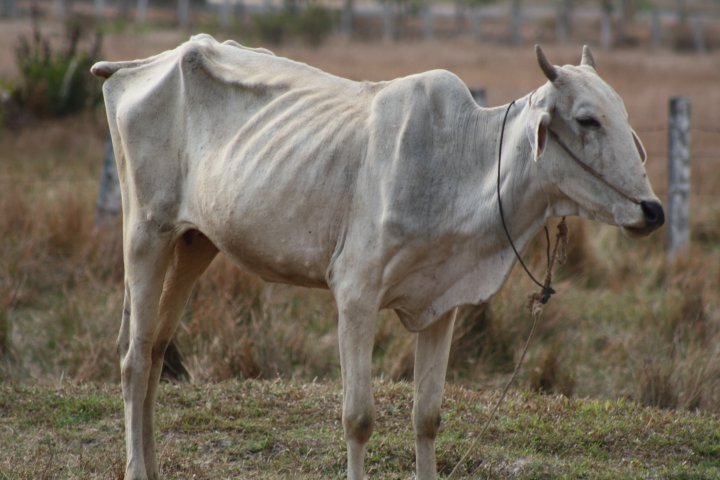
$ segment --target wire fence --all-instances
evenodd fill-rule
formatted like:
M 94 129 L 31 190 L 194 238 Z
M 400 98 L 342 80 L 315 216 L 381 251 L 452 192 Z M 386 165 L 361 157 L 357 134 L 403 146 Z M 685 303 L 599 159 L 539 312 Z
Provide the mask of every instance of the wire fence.
M 348 35 L 394 40 L 419 37 L 428 39 L 470 34 L 479 41 L 496 41 L 515 44 L 554 37 L 560 43 L 570 39 L 609 46 L 626 44 L 644 44 L 705 52 L 720 47 L 717 29 L 720 18 L 720 3 L 695 0 L 676 1 L 654 0 L 644 2 L 642 8 L 630 2 L 579 2 L 559 2 L 555 0 L 537 0 L 533 2 L 475 2 L 428 0 L 409 2 L 402 0 L 382 0 L 356 1 L 320 0 L 316 2 L 297 0 L 210 0 L 202 1 L 180 0 L 173 2 L 154 0 L 43 0 L 30 2 L 18 0 L 0 0 L 0 18 L 14 18 L 26 15 L 29 8 L 42 8 L 45 16 L 66 20 L 77 13 L 101 21 L 133 22 L 142 25 L 152 22 L 175 25 L 185 28 L 195 23 L 207 24 L 212 19 L 223 28 L 246 32 L 252 25 L 252 17 L 265 15 L 285 9 L 296 13 L 312 6 L 321 6 L 334 14 L 336 30 Z
M 38 178 L 32 178 L 26 175 L 0 175 L 0 185 L 13 186 L 47 185 L 60 184 L 79 184 L 83 183 L 88 184 L 95 184 L 99 181 L 95 178 L 81 177 L 60 177 Z
M 668 125 L 658 125 L 656 126 L 643 126 L 634 128 L 637 133 L 660 133 L 668 131 Z M 720 127 L 700 126 L 691 126 L 690 129 L 691 132 L 695 132 L 707 134 L 720 134 Z

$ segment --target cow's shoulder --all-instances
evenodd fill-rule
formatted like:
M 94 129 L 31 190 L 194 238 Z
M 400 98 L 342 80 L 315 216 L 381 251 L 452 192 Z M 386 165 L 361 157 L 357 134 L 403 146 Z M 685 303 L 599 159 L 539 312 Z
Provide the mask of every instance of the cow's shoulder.
M 472 103 L 472 98 L 466 84 L 456 75 L 446 70 L 432 70 L 386 82 L 376 97 L 374 108 L 375 112 L 382 112 L 384 117 L 404 116 L 413 113 L 418 114 L 422 112 L 443 115 L 447 115 Z
M 464 97 L 469 91 L 464 82 L 455 74 L 446 70 L 438 69 L 428 71 L 421 73 L 408 76 L 398 80 L 398 85 L 415 96 L 424 97 L 431 99 L 439 97 L 444 98 L 450 98 L 458 96 Z
M 416 78 L 424 83 L 430 94 L 454 94 L 458 92 L 463 92 L 467 90 L 465 83 L 455 74 L 447 70 L 437 69 L 425 72 L 417 75 Z

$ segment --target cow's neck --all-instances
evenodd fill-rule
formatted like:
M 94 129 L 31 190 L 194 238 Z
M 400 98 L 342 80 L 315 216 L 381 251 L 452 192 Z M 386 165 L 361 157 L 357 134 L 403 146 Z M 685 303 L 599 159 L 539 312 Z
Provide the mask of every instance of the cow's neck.
M 483 174 L 479 195 L 484 207 L 484 214 L 477 226 L 482 241 L 492 249 L 498 251 L 511 248 L 503 230 L 498 205 L 497 178 L 499 140 L 503 119 L 507 113 L 502 152 L 500 179 L 501 187 L 500 192 L 506 225 L 514 243 L 521 252 L 551 216 L 557 213 L 554 196 L 550 193 L 541 170 L 532 158 L 531 146 L 527 138 L 526 129 L 527 116 L 526 111 L 528 97 L 520 98 L 508 111 L 508 105 L 479 111 L 480 122 L 486 127 L 485 144 L 476 146 L 483 154 L 478 156 Z M 508 270 L 514 265 L 514 260 L 509 262 Z
M 508 231 L 519 252 L 523 251 L 551 217 L 570 213 L 560 202 L 552 187 L 548 185 L 540 165 L 533 160 L 531 147 L 526 134 L 528 96 L 516 101 L 508 111 L 508 106 L 477 110 L 476 132 L 475 161 L 480 163 L 478 183 L 478 215 L 475 223 L 476 239 L 471 248 L 472 262 L 477 266 L 465 281 L 469 284 L 474 284 L 475 293 L 471 303 L 484 302 L 500 290 L 517 260 L 503 228 L 498 206 L 497 180 L 498 148 L 503 119 L 507 111 L 502 152 L 500 180 L 503 210 Z M 467 303 L 468 299 L 463 299 L 463 303 Z
M 449 309 L 463 304 L 484 302 L 500 290 L 517 260 L 503 229 L 498 208 L 497 188 L 498 142 L 506 106 L 490 109 L 478 109 L 465 125 L 464 138 L 456 154 L 468 168 L 459 169 L 461 178 L 454 179 L 461 183 L 457 215 L 463 218 L 468 234 L 462 241 L 463 246 L 447 259 L 447 263 L 442 269 L 447 275 L 442 283 L 447 289 L 427 305 L 427 296 L 418 295 L 410 308 L 397 310 L 406 327 L 412 330 L 422 330 Z M 521 253 L 550 217 L 572 214 L 543 173 L 539 163 L 534 162 L 525 130 L 527 97 L 516 101 L 508 113 L 503 143 L 501 167 L 501 189 L 503 208 L 509 233 Z

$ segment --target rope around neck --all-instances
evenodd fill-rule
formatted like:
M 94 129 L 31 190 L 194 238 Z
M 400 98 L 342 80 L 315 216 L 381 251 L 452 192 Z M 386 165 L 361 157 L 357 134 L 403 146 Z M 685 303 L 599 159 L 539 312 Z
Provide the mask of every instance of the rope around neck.
M 547 226 L 544 227 L 547 245 L 547 268 L 544 284 L 539 282 L 530 272 L 523 261 L 514 244 L 507 228 L 502 207 L 500 191 L 502 145 L 507 117 L 510 109 L 516 101 L 512 101 L 507 108 L 502 123 L 498 153 L 498 171 L 497 192 L 499 212 L 505 234 L 519 262 L 527 274 L 542 290 L 529 296 L 528 308 L 532 319 L 531 328 L 517 363 L 510 378 L 506 384 L 501 394 L 487 418 L 482 430 L 473 440 L 471 444 L 452 470 L 447 478 L 451 479 L 458 469 L 465 461 L 477 443 L 485 434 L 504 400 L 522 365 L 536 328 L 537 323 L 542 314 L 542 305 L 546 304 L 555 290 L 551 287 L 553 269 L 556 261 L 562 264 L 566 259 L 566 249 L 568 234 L 569 233 L 564 216 L 557 227 L 556 241 L 551 254 L 550 249 L 550 240 Z
M 556 291 L 552 287 L 547 276 L 544 284 L 537 280 L 527 267 L 516 247 L 512 239 L 507 226 L 503 209 L 500 189 L 501 183 L 501 163 L 503 142 L 506 123 L 509 112 L 515 101 L 513 100 L 506 109 L 501 128 L 498 151 L 497 186 L 497 200 L 501 223 L 507 239 L 518 261 L 526 273 L 533 282 L 541 288 L 541 303 L 545 305 Z M 548 268 L 550 261 L 550 257 L 549 253 L 550 247 L 549 233 L 546 224 L 544 227 L 546 238 L 548 256 L 547 254 Z

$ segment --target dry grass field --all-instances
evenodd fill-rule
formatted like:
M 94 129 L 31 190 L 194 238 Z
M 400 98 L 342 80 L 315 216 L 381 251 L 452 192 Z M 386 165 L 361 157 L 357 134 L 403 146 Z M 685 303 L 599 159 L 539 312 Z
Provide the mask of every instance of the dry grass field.
M 594 51 L 599 72 L 623 96 L 632 122 L 649 152 L 648 169 L 656 192 L 665 199 L 668 97 L 682 94 L 692 99 L 692 245 L 687 256 L 670 265 L 665 258 L 663 231 L 643 240 L 628 240 L 615 228 L 577 220 L 570 223 L 570 261 L 558 271 L 558 293 L 548 305 L 518 382 L 520 389 L 596 400 L 627 401 L 662 408 L 700 410 L 716 423 L 720 408 L 720 187 L 720 54 L 691 55 L 641 49 Z M 103 146 L 107 133 L 102 107 L 78 116 L 25 123 L 21 128 L 0 131 L 0 384 L 57 387 L 90 382 L 101 384 L 102 398 L 119 377 L 114 346 L 122 305 L 122 267 L 119 225 L 95 227 L 95 205 Z M 266 284 L 218 258 L 198 284 L 176 337 L 195 384 L 240 378 L 291 379 L 295 382 L 333 381 L 339 378 L 334 306 L 328 292 Z M 314 50 L 303 45 L 282 45 L 274 51 L 342 76 L 360 80 L 382 80 L 434 68 L 455 71 L 468 85 L 485 87 L 490 105 L 504 104 L 531 91 L 544 81 L 530 46 L 512 48 L 460 39 L 432 42 L 356 43 L 337 38 Z M 518 268 L 502 292 L 485 308 L 464 308 L 455 336 L 449 381 L 473 389 L 493 391 L 508 378 L 530 325 L 524 304 L 533 287 Z M 378 376 L 398 380 L 410 377 L 414 337 L 405 331 L 391 314 L 383 314 L 377 333 L 375 368 Z M 144 57 L 173 47 L 188 37 L 188 32 L 166 30 L 107 33 L 104 42 L 104 58 L 113 60 Z M 26 22 L 0 23 L 0 85 L 12 82 L 17 74 L 12 51 L 18 34 L 30 31 Z M 554 64 L 579 63 L 580 46 L 544 46 Z M 720 462 L 717 436 L 707 436 L 710 447 L 702 462 Z M 540 242 L 526 252 L 536 272 L 543 268 Z M 60 41 L 61 25 L 42 25 Z M 194 471 L 188 467 L 176 476 L 184 479 Z M 711 478 L 702 474 L 662 478 Z M 117 414 L 111 430 L 120 436 Z M 166 418 L 164 428 L 172 428 L 173 418 Z M 642 469 L 625 473 L 646 476 Z M 0 414 L 10 408 L 0 401 Z M 331 454 L 342 456 L 336 444 Z

